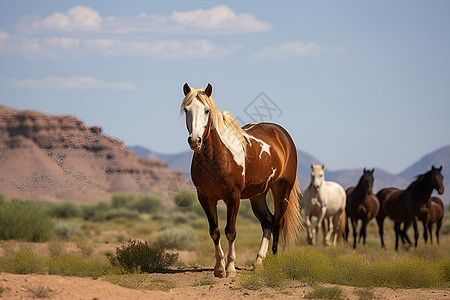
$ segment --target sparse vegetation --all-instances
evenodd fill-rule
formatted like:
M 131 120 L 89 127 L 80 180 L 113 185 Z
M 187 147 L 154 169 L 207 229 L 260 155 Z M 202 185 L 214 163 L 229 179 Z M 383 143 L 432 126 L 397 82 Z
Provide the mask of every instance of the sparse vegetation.
M 365 289 L 360 289 L 356 291 L 355 290 L 355 294 L 359 297 L 359 300 L 370 300 L 374 298 L 374 294 L 372 290 L 367 288 Z
M 196 232 L 192 227 L 183 227 L 181 228 L 168 228 L 161 231 L 157 238 L 158 243 L 163 247 L 167 249 L 190 250 L 195 249 L 199 244 L 197 239 Z
M 160 290 L 167 291 L 176 287 L 176 282 L 172 281 L 157 279 L 152 279 L 147 276 L 143 274 L 126 274 L 124 275 L 109 275 L 104 277 L 103 279 L 114 284 L 128 288 L 137 289 L 156 290 Z
M 120 267 L 127 273 L 141 272 L 150 273 L 161 271 L 175 263 L 178 259 L 178 254 L 167 254 L 161 246 L 152 244 L 149 242 L 143 242 L 129 239 L 128 245 L 123 245 L 120 247 L 116 248 L 116 253 L 115 255 L 107 253 L 107 257 L 113 266 Z
M 46 241 L 54 235 L 54 223 L 50 216 L 45 212 L 42 206 L 34 202 L 15 199 L 0 203 L 0 239 L 5 240 L 12 240 L 10 239 L 35 242 Z
M 344 298 L 343 293 L 341 288 L 337 287 L 336 287 L 335 287 L 313 286 L 313 291 L 305 295 L 305 298 L 310 299 L 342 299 Z

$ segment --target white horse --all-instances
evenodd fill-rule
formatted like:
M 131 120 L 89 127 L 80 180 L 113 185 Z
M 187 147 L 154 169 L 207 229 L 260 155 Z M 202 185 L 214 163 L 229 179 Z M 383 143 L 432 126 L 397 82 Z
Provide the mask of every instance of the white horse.
M 307 239 L 309 244 L 316 244 L 316 235 L 324 223 L 324 243 L 327 247 L 332 242 L 335 246 L 337 240 L 340 223 L 341 214 L 345 214 L 346 196 L 344 188 L 337 183 L 329 181 L 325 181 L 324 172 L 325 165 L 311 165 L 311 182 L 304 192 L 303 203 L 303 208 L 305 211 L 306 222 L 308 235 Z M 315 228 L 312 228 L 311 217 L 315 215 L 318 219 Z

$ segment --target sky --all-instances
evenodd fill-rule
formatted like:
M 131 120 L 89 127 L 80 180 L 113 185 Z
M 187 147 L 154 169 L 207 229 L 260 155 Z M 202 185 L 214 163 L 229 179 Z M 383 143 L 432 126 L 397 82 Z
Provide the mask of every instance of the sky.
M 183 96 L 182 87 L 185 82 L 198 89 L 212 83 L 214 98 L 220 110 L 227 109 L 243 124 L 254 121 L 268 121 L 277 123 L 288 129 L 298 149 L 311 153 L 331 170 L 370 167 L 382 168 L 393 173 L 400 172 L 426 154 L 450 143 L 450 1 L 323 1 L 319 0 L 305 1 L 120 1 L 0 0 L 0 104 L 17 109 L 33 109 L 49 114 L 70 114 L 82 119 L 88 126 L 101 125 L 106 134 L 121 140 L 128 146 L 139 145 L 161 153 L 177 153 L 189 150 L 185 120 L 178 113 Z

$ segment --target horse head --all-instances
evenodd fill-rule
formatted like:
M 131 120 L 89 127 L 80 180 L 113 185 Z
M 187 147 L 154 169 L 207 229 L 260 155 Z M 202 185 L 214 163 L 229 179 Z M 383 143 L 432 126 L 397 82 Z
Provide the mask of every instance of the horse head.
M 364 185 L 365 191 L 366 189 L 369 195 L 373 194 L 373 190 L 374 178 L 373 174 L 375 169 L 370 170 L 366 170 L 366 168 L 364 168 L 362 177 L 361 178 L 360 183 Z
M 311 164 L 311 185 L 316 193 L 317 192 L 318 192 L 324 181 L 325 181 L 324 172 L 325 165 L 315 165 Z
M 183 91 L 185 96 L 181 107 L 182 111 L 186 116 L 186 125 L 189 133 L 188 142 L 191 149 L 195 151 L 200 151 L 204 140 L 210 129 L 210 114 L 211 108 L 207 105 L 208 101 L 202 101 L 205 97 L 208 98 L 212 95 L 212 87 L 209 83 L 205 90 L 191 88 L 186 82 L 183 87 Z
M 435 168 L 434 164 L 431 169 L 432 183 L 433 188 L 437 190 L 439 194 L 443 194 L 444 193 L 444 189 L 443 176 L 441 172 L 442 170 L 442 166 L 438 167 L 440 168 Z

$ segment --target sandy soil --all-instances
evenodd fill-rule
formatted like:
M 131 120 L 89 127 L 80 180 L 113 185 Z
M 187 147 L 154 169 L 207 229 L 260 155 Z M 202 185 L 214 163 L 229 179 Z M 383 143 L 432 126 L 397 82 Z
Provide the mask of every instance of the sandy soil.
M 3 289 L 2 298 L 7 299 L 34 299 L 38 298 L 53 299 L 138 299 L 232 299 L 255 299 L 266 298 L 295 299 L 302 298 L 313 289 L 309 285 L 294 281 L 284 292 L 268 288 L 256 291 L 243 289 L 237 279 L 230 278 L 218 279 L 213 285 L 193 286 L 197 281 L 207 278 L 212 278 L 212 270 L 207 268 L 186 268 L 175 270 L 171 273 L 146 275 L 150 280 L 157 279 L 177 282 L 175 288 L 168 291 L 154 290 L 139 290 L 131 289 L 112 284 L 101 279 L 95 280 L 85 278 L 67 277 L 35 274 L 23 275 L 0 273 L 0 285 Z M 450 299 L 450 291 L 446 290 L 416 289 L 402 289 L 394 290 L 386 288 L 373 288 L 374 299 Z M 346 299 L 359 299 L 355 292 L 360 288 L 341 286 Z

